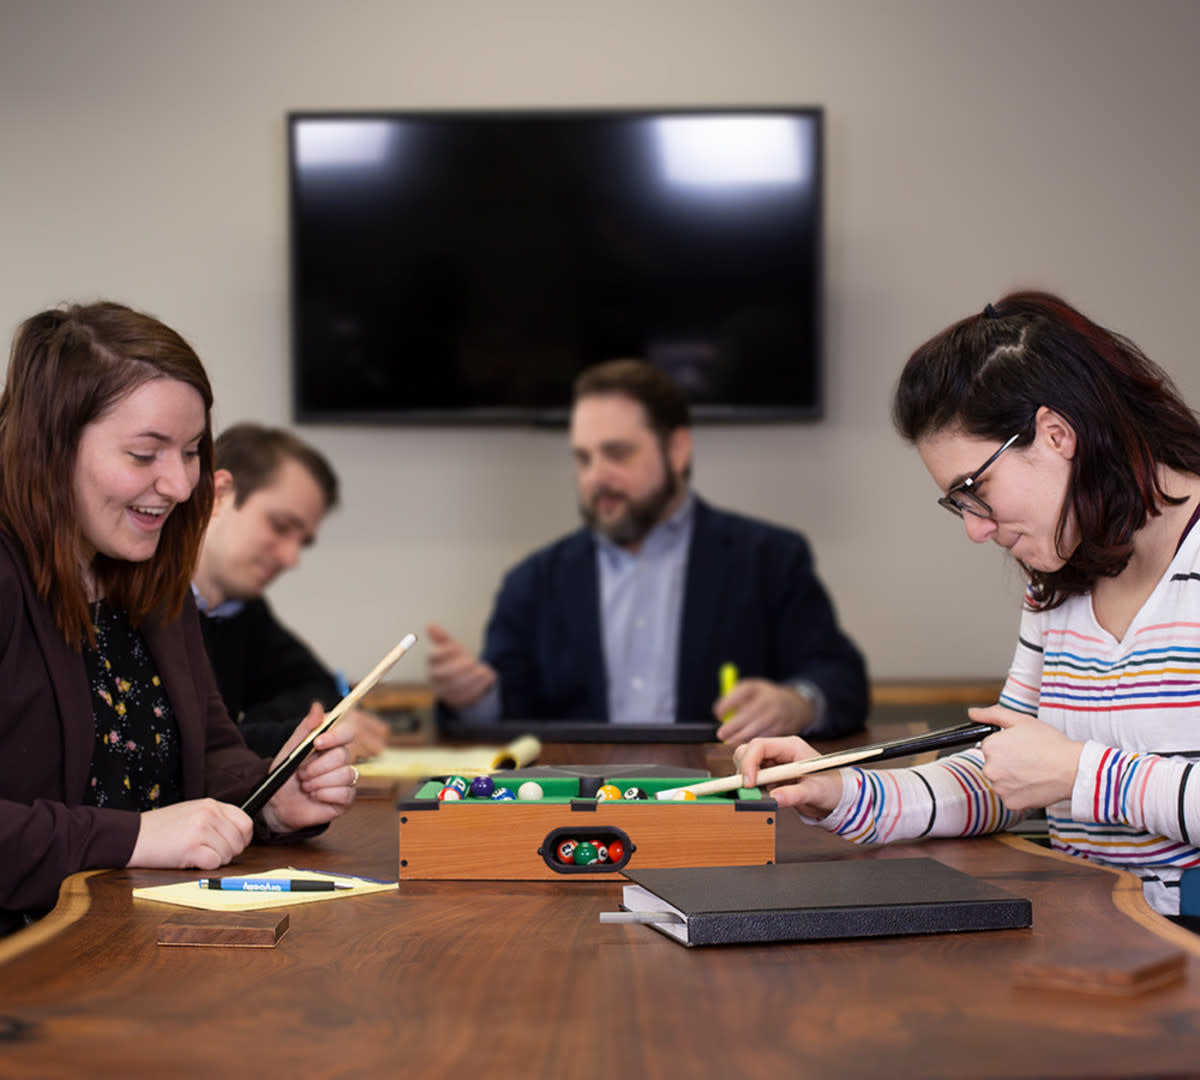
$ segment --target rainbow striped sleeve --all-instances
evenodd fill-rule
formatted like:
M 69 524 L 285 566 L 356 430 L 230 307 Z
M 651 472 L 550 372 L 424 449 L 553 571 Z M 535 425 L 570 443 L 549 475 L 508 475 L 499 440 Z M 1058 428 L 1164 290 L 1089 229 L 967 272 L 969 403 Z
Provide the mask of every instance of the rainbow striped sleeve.
M 1200 776 L 1193 760 L 1117 749 L 1089 740 L 1082 751 L 1071 803 L 1071 827 L 1060 825 L 1060 838 L 1070 850 L 1087 857 L 1128 865 L 1188 868 L 1200 865 Z
M 857 843 L 882 843 L 926 837 L 957 837 L 994 832 L 1007 828 L 1023 815 L 1006 809 L 982 776 L 983 754 L 977 747 L 927 764 L 911 768 L 867 770 L 853 767 L 842 771 L 843 791 L 837 808 L 819 823 L 825 828 Z

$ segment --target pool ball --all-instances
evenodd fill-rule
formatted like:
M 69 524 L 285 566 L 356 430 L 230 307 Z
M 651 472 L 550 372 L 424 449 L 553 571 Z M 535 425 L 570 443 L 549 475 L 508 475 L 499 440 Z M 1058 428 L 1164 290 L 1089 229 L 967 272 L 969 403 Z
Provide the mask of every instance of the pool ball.
M 571 863 L 573 860 L 573 855 L 578 843 L 572 839 L 565 839 L 559 843 L 556 849 L 556 854 L 559 860 L 564 863 Z
M 543 790 L 540 785 L 533 781 L 526 781 L 520 785 L 517 791 L 517 798 L 523 800 L 540 800 L 543 796 Z
M 437 797 L 439 801 L 455 801 L 462 799 L 462 793 L 456 788 L 448 786 L 444 786 L 439 791 Z
M 603 801 L 617 799 L 621 799 L 621 791 L 616 785 L 610 784 L 605 784 L 598 789 L 596 796 L 597 801 Z
M 461 796 L 467 796 L 469 789 L 468 781 L 463 776 L 450 776 L 445 782 L 445 787 L 451 788 L 457 790 Z
M 510 788 L 500 786 L 495 788 L 491 795 L 491 799 L 495 801 L 509 801 L 514 800 L 517 798 Z
M 609 860 L 609 849 L 608 845 L 602 842 L 596 842 L 595 846 L 597 853 L 597 862 L 604 863 Z
M 577 845 L 572 855 L 573 862 L 577 865 L 591 865 L 598 862 L 598 854 L 596 845 L 588 841 L 583 841 Z
M 472 795 L 477 797 L 484 798 L 490 797 L 495 787 L 495 781 L 489 776 L 485 775 L 481 775 L 476 777 L 472 780 L 470 790 Z
M 643 789 L 632 786 L 625 789 L 623 793 L 623 798 L 627 800 L 643 800 L 647 799 L 647 794 Z
M 698 798 L 694 792 L 687 790 L 680 790 L 673 797 L 675 801 L 694 801 Z
M 608 843 L 607 850 L 608 860 L 614 864 L 619 863 L 624 856 L 625 852 L 625 848 L 623 842 L 617 838 Z

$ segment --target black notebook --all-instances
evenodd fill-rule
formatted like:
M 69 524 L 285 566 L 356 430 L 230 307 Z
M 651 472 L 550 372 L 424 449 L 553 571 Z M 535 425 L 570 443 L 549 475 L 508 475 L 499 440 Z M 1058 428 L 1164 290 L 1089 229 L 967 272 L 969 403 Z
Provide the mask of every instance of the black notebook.
M 631 912 L 666 914 L 649 925 L 686 945 L 777 942 L 1022 928 L 1032 925 L 1032 902 L 929 858 L 898 859 L 861 859 L 728 867 L 626 870 L 625 875 L 633 884 L 624 886 L 622 907 Z

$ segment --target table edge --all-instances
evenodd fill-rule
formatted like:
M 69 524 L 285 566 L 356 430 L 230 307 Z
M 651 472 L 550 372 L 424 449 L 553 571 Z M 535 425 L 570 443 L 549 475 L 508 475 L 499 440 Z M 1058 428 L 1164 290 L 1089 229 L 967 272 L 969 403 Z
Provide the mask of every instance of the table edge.
M 1145 897 L 1141 880 L 1132 872 L 1104 865 L 1043 846 L 1018 835 L 1009 833 L 993 833 L 991 837 L 1017 850 L 1078 865 L 1083 863 L 1092 869 L 1102 870 L 1115 876 L 1112 892 L 1113 905 L 1116 910 L 1158 937 L 1200 958 L 1200 935 L 1172 922 L 1165 916 L 1151 908 Z
M 7 962 L 53 938 L 83 917 L 91 909 L 91 897 L 87 879 L 97 875 L 111 872 L 113 868 L 102 868 L 78 872 L 68 877 L 62 884 L 55 907 L 43 918 L 6 938 L 0 940 L 0 964 Z

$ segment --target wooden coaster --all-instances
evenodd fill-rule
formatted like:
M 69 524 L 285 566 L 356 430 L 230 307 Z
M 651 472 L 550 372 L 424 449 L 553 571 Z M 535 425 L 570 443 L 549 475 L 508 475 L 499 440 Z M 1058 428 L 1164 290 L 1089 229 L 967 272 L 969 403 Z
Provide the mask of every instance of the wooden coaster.
M 1100 944 L 1093 946 L 1067 946 L 1052 948 L 1035 958 L 1015 965 L 1013 971 L 1014 985 L 1031 988 L 1062 990 L 1110 996 L 1130 996 L 1139 995 L 1184 981 L 1186 977 L 1186 953 L 1169 947 L 1107 947 Z
M 190 912 L 173 916 L 158 926 L 158 945 L 184 945 L 214 947 L 250 947 L 267 948 L 274 947 L 289 928 L 290 918 L 287 913 L 271 910 L 255 912 Z

